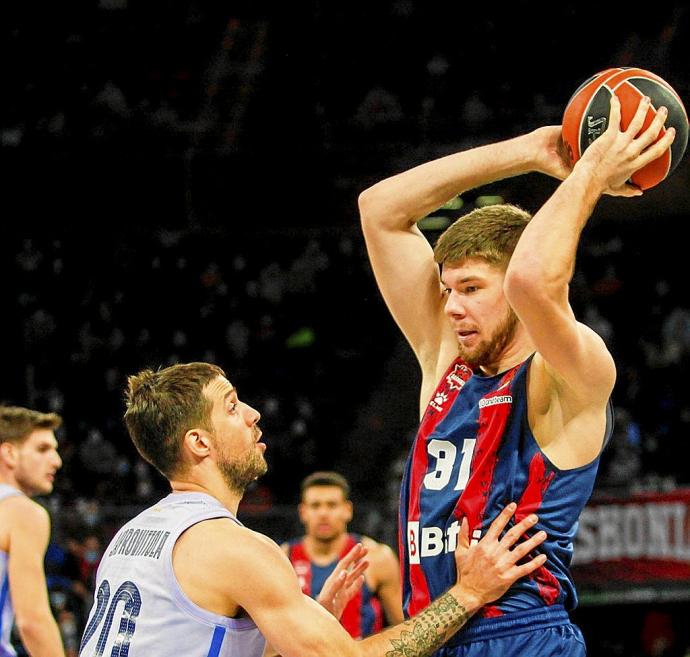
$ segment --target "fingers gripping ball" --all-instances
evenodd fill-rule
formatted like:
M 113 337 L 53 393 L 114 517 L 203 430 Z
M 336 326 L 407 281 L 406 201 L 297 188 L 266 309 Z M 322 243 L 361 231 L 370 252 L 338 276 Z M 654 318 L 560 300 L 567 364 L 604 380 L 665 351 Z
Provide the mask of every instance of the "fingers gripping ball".
M 633 174 L 630 181 L 642 189 L 652 188 L 666 178 L 678 165 L 686 149 L 688 138 L 688 117 L 682 101 L 671 85 L 655 74 L 639 68 L 610 68 L 596 74 L 580 85 L 568 102 L 564 113 L 562 125 L 563 139 L 573 164 L 581 157 L 585 149 L 608 128 L 611 95 L 615 93 L 621 103 L 621 128 L 625 131 L 632 119 L 640 101 L 646 95 L 652 100 L 641 131 L 645 130 L 652 121 L 659 107 L 664 106 L 668 109 L 668 117 L 658 137 L 661 138 L 669 126 L 676 128 L 676 137 L 670 148 L 661 156 Z

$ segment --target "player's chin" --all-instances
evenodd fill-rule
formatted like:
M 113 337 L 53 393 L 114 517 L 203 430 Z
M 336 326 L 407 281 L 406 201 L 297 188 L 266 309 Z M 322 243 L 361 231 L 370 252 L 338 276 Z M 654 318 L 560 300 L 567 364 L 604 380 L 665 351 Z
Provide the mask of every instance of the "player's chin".
M 53 493 L 54 485 L 52 481 L 42 482 L 35 486 L 35 495 L 47 495 Z

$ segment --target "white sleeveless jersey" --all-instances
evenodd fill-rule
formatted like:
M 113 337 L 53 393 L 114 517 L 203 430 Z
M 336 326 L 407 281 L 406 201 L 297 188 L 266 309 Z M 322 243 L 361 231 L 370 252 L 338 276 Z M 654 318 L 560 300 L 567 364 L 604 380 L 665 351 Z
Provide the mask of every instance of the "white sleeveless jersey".
M 0 657 L 14 657 L 16 654 L 10 643 L 10 636 L 14 619 L 14 614 L 9 589 L 9 583 L 7 567 L 8 561 L 8 554 L 0 550 Z M 23 495 L 22 492 L 11 486 L 4 484 L 0 484 L 0 501 L 12 496 Z
M 80 657 L 169 657 L 173 655 L 188 657 L 261 657 L 266 641 L 252 620 L 248 617 L 232 619 L 205 610 L 195 604 L 183 593 L 173 571 L 172 553 L 176 540 L 189 527 L 205 520 L 225 517 L 241 524 L 217 499 L 203 493 L 172 493 L 158 503 L 144 511 L 121 528 L 106 549 L 97 573 L 95 599 L 81 643 Z

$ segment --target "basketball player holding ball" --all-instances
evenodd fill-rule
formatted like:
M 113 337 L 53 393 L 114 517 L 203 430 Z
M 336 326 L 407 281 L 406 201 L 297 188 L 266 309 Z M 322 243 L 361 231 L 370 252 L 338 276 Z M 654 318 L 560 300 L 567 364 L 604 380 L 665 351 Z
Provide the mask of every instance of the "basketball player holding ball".
M 600 453 L 611 431 L 610 398 L 616 375 L 613 358 L 598 335 L 575 318 L 567 297 L 581 232 L 602 194 L 630 197 L 642 194 L 642 189 L 627 182 L 633 174 L 664 154 L 674 141 L 675 129 L 663 129 L 667 111 L 662 106 L 645 126 L 650 100 L 643 97 L 626 129 L 622 129 L 620 101 L 612 96 L 607 128 L 572 166 L 564 152 L 560 126 L 543 127 L 525 135 L 440 158 L 384 180 L 364 191 L 359 200 L 362 226 L 375 277 L 389 309 L 416 354 L 422 370 L 420 428 L 409 457 L 402 484 L 400 516 L 400 555 L 403 572 L 403 606 L 407 616 L 417 613 L 455 580 L 454 552 L 462 534 L 479 541 L 507 499 L 519 503 L 515 521 L 536 512 L 540 520 L 534 530 L 545 530 L 548 537 L 538 550 L 548 560 L 529 577 L 515 583 L 502 598 L 482 610 L 438 655 L 482 657 L 535 655 L 582 656 L 586 651 L 581 633 L 567 616 L 578 600 L 569 569 L 578 517 L 593 489 Z M 537 170 L 564 181 L 534 216 L 510 204 L 479 208 L 457 220 L 440 237 L 433 250 L 415 223 L 459 193 L 497 180 Z

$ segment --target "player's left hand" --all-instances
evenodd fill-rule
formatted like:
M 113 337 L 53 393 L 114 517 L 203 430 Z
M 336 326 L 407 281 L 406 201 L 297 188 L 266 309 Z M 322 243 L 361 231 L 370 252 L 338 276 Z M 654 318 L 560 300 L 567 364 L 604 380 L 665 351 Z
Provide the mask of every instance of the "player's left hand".
M 340 560 L 331 574 L 326 580 L 316 600 L 339 620 L 348 603 L 360 590 L 364 582 L 364 574 L 370 563 L 364 559 L 368 550 L 359 542 Z
M 569 175 L 572 170 L 571 160 L 562 137 L 562 126 L 544 126 L 533 131 L 529 136 L 534 143 L 535 161 L 535 170 L 563 181 Z

